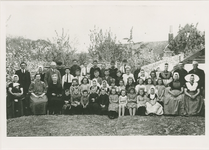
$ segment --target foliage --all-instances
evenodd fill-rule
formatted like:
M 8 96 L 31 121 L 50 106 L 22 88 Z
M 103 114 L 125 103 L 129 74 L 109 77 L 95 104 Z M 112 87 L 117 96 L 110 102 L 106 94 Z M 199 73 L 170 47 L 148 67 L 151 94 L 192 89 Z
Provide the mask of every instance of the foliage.
M 168 48 L 172 50 L 175 54 L 179 54 L 180 52 L 184 52 L 186 56 L 187 55 L 192 54 L 194 52 L 202 49 L 205 45 L 205 32 L 200 32 L 202 31 L 197 30 L 197 28 L 198 22 L 195 27 L 193 24 L 187 24 L 183 27 L 179 26 L 179 28 L 178 35 L 172 40 L 171 41 Z
M 101 28 L 100 30 L 95 27 L 94 28 L 93 30 L 90 30 L 90 39 L 91 43 L 88 48 L 90 56 L 95 59 L 95 57 L 100 61 L 106 62 L 110 62 L 111 60 L 120 61 L 123 59 L 123 54 L 124 48 L 121 43 L 117 43 L 117 38 L 115 34 L 114 36 L 112 32 L 111 31 L 111 30 L 103 32 Z
M 67 115 L 42 115 L 40 116 L 24 116 L 19 118 L 9 119 L 7 121 L 7 136 L 10 137 L 18 136 L 22 137 L 35 136 L 116 136 L 139 135 L 205 135 L 205 117 L 184 117 L 178 116 L 174 117 L 164 116 L 126 116 L 116 119 L 110 120 L 107 116 L 91 115 L 75 115 L 71 116 Z

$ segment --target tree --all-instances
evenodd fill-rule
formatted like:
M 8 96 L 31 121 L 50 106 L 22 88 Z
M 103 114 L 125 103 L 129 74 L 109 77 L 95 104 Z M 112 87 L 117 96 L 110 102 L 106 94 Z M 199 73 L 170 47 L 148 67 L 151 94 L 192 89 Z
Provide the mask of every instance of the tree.
M 108 62 L 112 61 L 110 60 L 121 61 L 123 57 L 123 54 L 124 48 L 122 44 L 118 42 L 117 44 L 116 40 L 117 42 L 117 38 L 111 31 L 111 30 L 103 32 L 101 28 L 100 30 L 95 27 L 94 28 L 93 30 L 90 30 L 90 39 L 91 43 L 89 46 L 88 50 L 91 57 L 95 59 L 95 58 L 99 60 L 99 61 Z
M 193 24 L 187 24 L 183 27 L 179 26 L 179 28 L 178 35 L 172 40 L 171 41 L 168 48 L 172 50 L 176 54 L 180 54 L 178 53 L 183 52 L 186 54 L 184 55 L 189 55 L 195 52 L 196 51 L 201 50 L 205 45 L 205 32 L 202 32 L 198 30 L 197 29 L 198 22 L 195 27 Z

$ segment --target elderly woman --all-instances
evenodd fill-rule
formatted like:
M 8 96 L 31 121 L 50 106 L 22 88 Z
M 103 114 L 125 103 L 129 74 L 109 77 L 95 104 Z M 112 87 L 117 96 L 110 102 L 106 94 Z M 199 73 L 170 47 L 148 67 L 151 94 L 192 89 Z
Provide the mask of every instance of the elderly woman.
M 58 78 L 57 74 L 53 74 L 52 77 L 52 83 L 50 84 L 49 85 L 47 94 L 49 99 L 48 107 L 49 111 L 49 114 L 60 114 L 61 112 L 62 106 L 64 105 L 64 101 L 62 99 L 62 87 L 61 83 L 58 82 Z
M 9 84 L 8 89 L 8 100 L 7 104 L 9 107 L 9 112 L 7 112 L 11 114 L 7 114 L 11 117 L 19 117 L 23 115 L 23 104 L 22 100 L 24 99 L 23 92 L 23 87 L 18 83 L 19 79 L 18 75 L 14 75 L 12 78 L 13 82 Z
M 46 114 L 46 110 L 47 102 L 48 100 L 46 95 L 47 89 L 45 84 L 42 80 L 41 82 L 41 75 L 36 73 L 34 82 L 32 82 L 29 88 L 30 98 L 30 107 L 33 114 L 36 115 Z
M 200 95 L 200 91 L 198 83 L 199 79 L 200 78 L 196 75 L 194 74 L 190 74 L 186 76 L 185 75 L 185 80 L 187 81 L 185 85 L 185 107 L 186 115 L 189 115 L 193 116 L 197 115 L 201 115 L 204 106 L 204 102 L 202 96 Z
M 173 76 L 173 81 L 170 83 L 168 88 L 166 89 L 164 103 L 164 114 L 169 115 L 183 115 L 185 114 L 184 109 L 184 91 L 182 83 L 179 80 L 179 75 L 176 71 Z

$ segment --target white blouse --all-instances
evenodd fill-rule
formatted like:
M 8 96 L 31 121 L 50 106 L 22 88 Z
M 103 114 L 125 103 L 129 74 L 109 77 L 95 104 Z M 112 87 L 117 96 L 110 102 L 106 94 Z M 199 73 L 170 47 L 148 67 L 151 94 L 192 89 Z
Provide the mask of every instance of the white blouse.
M 188 90 L 192 91 L 196 91 L 198 86 L 198 84 L 199 83 L 195 82 L 193 84 L 192 86 L 190 82 L 186 82 L 186 87 L 187 85 Z

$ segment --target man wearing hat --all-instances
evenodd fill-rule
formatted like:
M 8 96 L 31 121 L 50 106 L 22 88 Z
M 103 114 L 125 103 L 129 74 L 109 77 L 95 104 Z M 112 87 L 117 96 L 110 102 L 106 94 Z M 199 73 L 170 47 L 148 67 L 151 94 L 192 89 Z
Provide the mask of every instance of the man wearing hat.
M 184 85 L 186 81 L 185 82 L 185 77 L 188 73 L 184 68 L 184 64 L 181 62 L 179 62 L 178 67 L 179 68 L 175 70 L 174 73 L 177 72 L 179 75 L 179 80 L 182 85 Z
M 57 82 L 60 84 L 61 84 L 61 76 L 60 72 L 56 69 L 56 63 L 55 62 L 51 62 L 50 67 L 47 71 L 45 75 L 44 81 L 48 88 L 48 84 L 49 86 L 52 82 L 52 75 L 56 74 L 58 78 Z
M 30 84 L 31 84 L 31 78 L 30 73 L 27 69 L 26 71 L 27 64 L 25 62 L 21 62 L 20 67 L 21 69 L 16 71 L 15 74 L 17 74 L 19 78 L 19 81 L 18 81 L 23 88 L 23 92 L 24 96 L 26 96 L 28 92 Z M 23 109 L 24 115 L 28 115 L 29 113 L 29 98 L 25 98 L 23 101 Z
M 77 60 L 75 58 L 73 61 L 73 65 L 70 69 L 71 74 L 75 77 L 76 75 L 75 71 L 76 73 L 76 70 L 80 70 L 81 72 L 81 69 L 79 65 L 78 64 Z
M 198 75 L 200 79 L 198 83 L 201 90 L 201 91 L 202 96 L 205 96 L 204 92 L 205 90 L 205 72 L 201 69 L 198 68 L 198 62 L 197 61 L 193 61 L 192 63 L 193 65 L 193 69 L 189 71 L 189 74 L 194 74 Z
M 62 78 L 65 73 L 65 70 L 62 65 L 62 63 L 63 62 L 59 61 L 57 63 L 57 70 L 60 72 L 61 76 Z
M 115 61 L 112 60 L 111 63 L 111 68 L 110 66 L 109 71 L 110 75 L 109 73 L 110 77 L 111 77 L 115 79 L 116 79 L 116 75 L 118 70 L 119 69 L 115 67 Z

